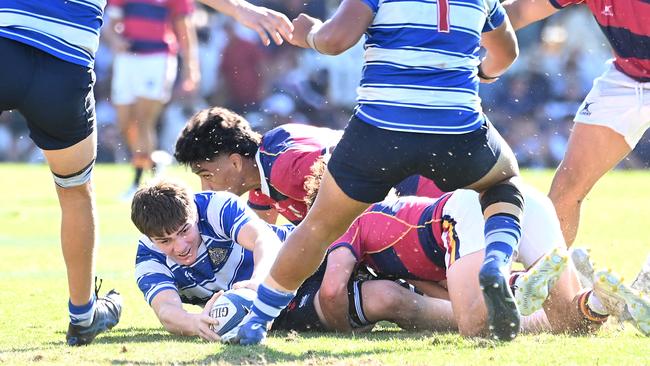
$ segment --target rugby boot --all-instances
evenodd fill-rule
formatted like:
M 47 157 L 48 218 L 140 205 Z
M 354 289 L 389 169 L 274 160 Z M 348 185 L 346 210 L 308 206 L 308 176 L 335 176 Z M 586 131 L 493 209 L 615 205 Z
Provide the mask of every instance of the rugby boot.
M 643 293 L 650 294 L 650 256 L 648 256 L 644 265 L 638 274 L 635 280 L 631 286 L 632 288 Z
M 579 280 L 584 288 L 594 288 L 595 274 L 594 265 L 590 258 L 589 249 L 581 248 L 573 248 L 571 254 L 571 258 L 577 271 Z M 622 322 L 627 321 L 632 319 L 630 313 L 624 305 L 618 305 L 613 303 L 607 304 L 608 298 L 601 299 L 601 300 L 607 309 L 613 309 L 618 307 L 616 306 L 622 306 L 622 309 L 611 315 L 614 315 L 622 327 Z
M 118 324 L 121 315 L 122 307 L 122 298 L 120 294 L 114 290 L 110 290 L 104 297 L 98 297 L 96 300 L 95 310 L 92 323 L 88 326 L 75 325 L 70 322 L 66 337 L 66 341 L 69 346 L 83 346 L 91 343 L 98 334 L 109 330 Z
M 520 314 L 515 300 L 509 285 L 508 277 L 504 270 L 498 264 L 496 260 L 485 261 L 479 273 L 479 279 L 480 287 L 483 293 L 486 306 L 488 319 L 488 328 L 493 339 L 505 341 L 509 341 L 515 338 L 520 331 Z M 504 263 L 503 268 L 507 267 Z
M 624 311 L 629 311 L 630 316 L 630 320 L 640 332 L 647 336 L 650 336 L 650 299 L 644 297 L 623 283 L 623 279 L 619 276 L 610 270 L 603 270 L 596 273 L 595 278 L 594 291 L 596 295 L 606 308 L 610 314 L 621 318 L 620 314 Z
M 514 294 L 517 305 L 521 315 L 530 315 L 541 308 L 548 296 L 551 289 L 566 267 L 568 260 L 568 256 L 565 250 L 560 248 L 556 248 L 543 257 L 533 266 L 527 271 L 517 277 L 514 284 L 515 290 Z

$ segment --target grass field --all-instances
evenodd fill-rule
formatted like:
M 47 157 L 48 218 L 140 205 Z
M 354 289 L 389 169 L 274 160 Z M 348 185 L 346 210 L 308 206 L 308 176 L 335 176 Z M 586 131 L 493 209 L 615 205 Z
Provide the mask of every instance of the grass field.
M 0 165 L 0 191 L 5 192 L 0 201 L 0 249 L 3 261 L 0 271 L 0 364 L 145 364 L 249 364 L 272 363 L 319 365 L 323 364 L 374 365 L 380 364 L 555 365 L 650 365 L 650 338 L 644 338 L 629 325 L 623 331 L 615 324 L 609 324 L 596 335 L 587 337 L 554 336 L 550 335 L 521 336 L 509 344 L 499 344 L 481 339 L 463 339 L 453 334 L 407 333 L 386 325 L 367 335 L 345 336 L 321 334 L 277 334 L 270 337 L 266 346 L 251 347 L 225 346 L 169 335 L 161 327 L 136 286 L 133 273 L 137 233 L 129 219 L 129 204 L 119 200 L 119 195 L 128 185 L 131 173 L 127 166 L 100 165 L 94 170 L 100 220 L 100 242 L 96 271 L 104 280 L 103 292 L 114 287 L 124 295 L 125 303 L 122 320 L 114 330 L 100 337 L 90 347 L 68 348 L 64 340 L 67 323 L 67 292 L 65 270 L 59 247 L 59 211 L 50 174 L 45 166 Z M 593 248 L 592 254 L 598 265 L 609 266 L 632 280 L 650 250 L 650 172 L 613 172 L 599 184 L 585 203 L 581 233 L 576 243 Z M 525 172 L 525 179 L 545 192 L 553 172 Z M 196 185 L 198 179 L 178 168 L 171 173 Z

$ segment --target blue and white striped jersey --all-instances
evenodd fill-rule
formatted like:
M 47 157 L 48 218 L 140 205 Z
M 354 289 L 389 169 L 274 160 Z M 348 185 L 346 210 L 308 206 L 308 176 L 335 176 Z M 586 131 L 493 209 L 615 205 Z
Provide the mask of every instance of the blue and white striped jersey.
M 480 63 L 479 54 L 481 33 L 493 30 L 503 23 L 506 14 L 498 0 L 362 0 L 376 13 L 366 35 L 363 75 L 358 92 L 358 103 L 354 114 L 363 121 L 383 129 L 408 132 L 447 134 L 458 134 L 470 132 L 480 127 L 484 120 L 478 94 L 477 67 Z
M 93 67 L 95 54 L 99 45 L 100 28 L 103 23 L 102 17 L 107 0 L 2 0 L 0 4 L 0 36 L 30 45 L 65 61 L 88 67 Z
M 162 290 L 170 289 L 178 292 L 183 302 L 200 305 L 204 304 L 217 291 L 230 289 L 234 283 L 251 278 L 254 266 L 253 253 L 237 243 L 236 239 L 241 228 L 251 220 L 258 217 L 249 207 L 235 195 L 225 192 L 203 192 L 195 195 L 195 201 L 198 211 L 199 229 L 202 239 L 198 252 L 196 262 L 188 266 L 178 264 L 158 249 L 148 237 L 144 236 L 140 239 L 137 251 L 135 271 L 136 281 L 146 300 L 150 305 L 153 298 Z M 293 229 L 293 225 L 278 226 L 270 225 L 282 242 Z

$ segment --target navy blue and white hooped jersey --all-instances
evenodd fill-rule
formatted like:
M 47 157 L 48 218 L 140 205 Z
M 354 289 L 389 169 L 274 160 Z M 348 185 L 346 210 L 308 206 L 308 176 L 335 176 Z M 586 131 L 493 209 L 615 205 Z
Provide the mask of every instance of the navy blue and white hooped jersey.
M 100 28 L 103 23 L 103 15 L 107 0 L 2 0 L 0 4 L 0 36 L 30 45 L 65 61 L 88 67 L 93 67 L 95 54 L 99 45 Z
M 178 264 L 154 246 L 151 240 L 145 236 L 140 239 L 137 251 L 135 274 L 138 286 L 143 293 L 146 301 L 150 304 L 153 298 L 161 291 L 169 289 L 179 292 L 182 302 L 202 305 L 216 292 L 230 289 L 234 283 L 251 278 L 254 266 L 253 253 L 238 244 L 236 239 L 242 227 L 253 219 L 258 219 L 253 211 L 235 195 L 225 192 L 203 192 L 195 195 L 195 201 L 198 211 L 199 221 L 198 225 L 202 240 L 198 250 L 196 263 L 188 266 Z M 278 226 L 270 225 L 282 242 L 293 229 L 293 225 Z
M 383 129 L 407 132 L 444 134 L 460 134 L 470 132 L 480 127 L 484 121 L 478 90 L 477 66 L 480 62 L 479 56 L 481 33 L 493 30 L 504 22 L 506 12 L 497 0 L 362 0 L 374 11 L 374 19 L 366 34 L 363 75 L 358 92 L 358 104 L 354 113 L 362 121 Z

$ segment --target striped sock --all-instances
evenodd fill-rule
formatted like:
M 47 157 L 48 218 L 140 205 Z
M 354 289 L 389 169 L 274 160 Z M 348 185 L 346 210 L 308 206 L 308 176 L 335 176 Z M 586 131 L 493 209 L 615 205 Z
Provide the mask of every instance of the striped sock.
M 74 305 L 69 301 L 68 305 L 69 307 L 69 312 L 70 320 L 71 324 L 85 327 L 89 326 L 92 322 L 94 317 L 95 305 L 95 295 L 93 294 L 90 300 L 87 304 L 79 306 Z
M 257 297 L 254 301 L 252 311 L 259 317 L 265 321 L 269 322 L 276 318 L 280 313 L 289 303 L 296 294 L 292 292 L 288 293 L 279 291 L 260 283 L 257 293 Z
M 515 251 L 518 247 L 521 236 L 521 226 L 518 218 L 508 214 L 496 214 L 491 216 L 486 220 L 484 232 L 486 243 L 486 249 L 485 262 L 489 259 L 493 259 L 500 263 L 509 263 L 510 259 Z

